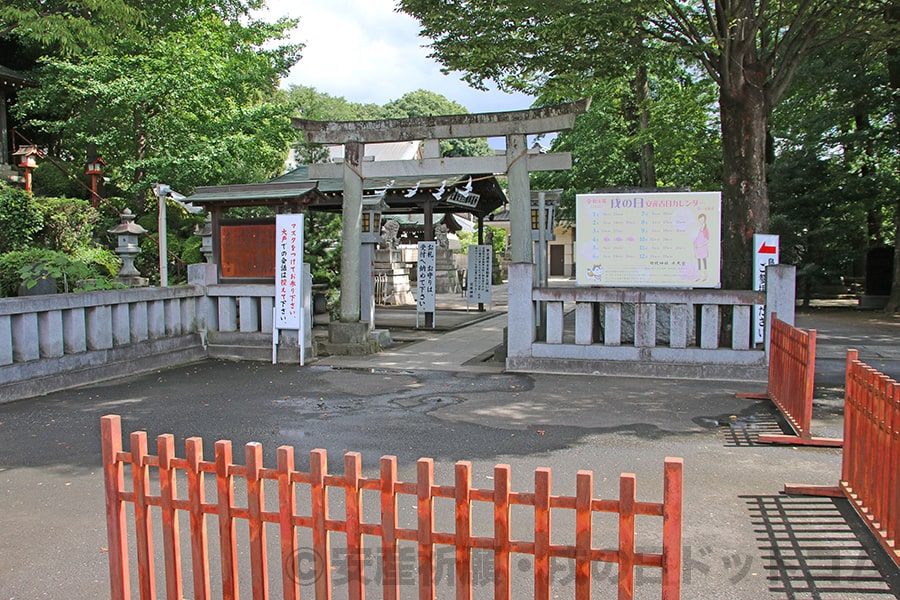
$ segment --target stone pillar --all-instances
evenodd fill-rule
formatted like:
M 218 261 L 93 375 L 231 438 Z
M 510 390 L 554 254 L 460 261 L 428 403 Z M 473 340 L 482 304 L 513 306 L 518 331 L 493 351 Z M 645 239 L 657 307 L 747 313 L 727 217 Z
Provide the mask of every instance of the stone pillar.
M 768 360 L 770 346 L 772 314 L 776 312 L 779 319 L 790 325 L 794 325 L 795 321 L 796 297 L 796 267 L 792 265 L 777 264 L 767 266 L 766 271 L 766 355 Z
M 357 142 L 347 142 L 344 148 L 342 228 L 342 256 L 341 272 L 347 275 L 341 279 L 340 321 L 346 323 L 354 323 L 360 321 L 360 280 L 352 275 L 359 273 L 361 245 L 361 233 L 363 182 L 361 174 L 361 166 L 364 145 Z
M 509 267 L 508 300 L 508 358 L 532 357 L 532 344 L 535 339 L 535 324 L 532 298 L 533 276 L 534 266 L 530 263 L 511 263 Z M 531 243 L 529 238 L 528 245 Z
M 360 291 L 360 320 L 367 323 L 370 331 L 374 328 L 375 306 L 374 264 L 375 256 L 375 243 L 362 243 L 361 247 L 359 269 Z
M 510 237 L 511 263 L 533 263 L 533 258 L 531 232 L 531 206 L 526 135 L 507 135 L 506 140 L 510 210 Z
M 340 321 L 329 323 L 329 342 L 319 346 L 322 354 L 368 354 L 377 351 L 377 345 L 369 339 L 369 324 L 360 320 L 360 303 L 361 287 L 360 282 L 363 179 L 361 173 L 361 167 L 364 145 L 358 142 L 348 142 L 344 144 L 342 232 Z

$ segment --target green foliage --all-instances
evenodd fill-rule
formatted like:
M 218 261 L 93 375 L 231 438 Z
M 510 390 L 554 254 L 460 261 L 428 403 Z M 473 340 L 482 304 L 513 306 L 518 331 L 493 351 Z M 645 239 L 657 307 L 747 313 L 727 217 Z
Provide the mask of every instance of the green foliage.
M 493 256 L 496 258 L 502 256 L 506 250 L 506 230 L 497 227 L 485 226 L 485 239 L 489 231 L 493 234 L 492 241 Z M 460 231 L 456 233 L 460 243 L 460 253 L 467 253 L 468 247 L 472 245 L 477 245 L 477 232 L 472 232 Z
M 163 181 L 185 194 L 198 185 L 262 181 L 281 170 L 286 149 L 297 135 L 289 122 L 293 112 L 286 95 L 277 92 L 278 80 L 299 57 L 299 46 L 275 45 L 294 24 L 287 20 L 268 25 L 246 17 L 248 2 L 197 2 L 193 9 L 177 3 L 161 3 L 181 18 L 172 18 L 154 3 L 145 5 L 152 14 L 140 42 L 124 39 L 88 54 L 72 57 L 44 56 L 33 75 L 40 86 L 20 92 L 15 108 L 18 118 L 43 135 L 55 156 L 86 156 L 88 147 L 94 147 L 105 157 L 112 186 L 131 198 L 140 198 L 154 182 Z
M 837 0 L 769 3 L 756 0 L 736 0 L 728 2 L 687 2 L 680 0 L 595 1 L 570 3 L 561 11 L 557 2 L 525 2 L 400 0 L 398 8 L 422 22 L 421 34 L 432 41 L 433 56 L 448 70 L 462 70 L 465 79 L 478 86 L 492 80 L 502 87 L 539 94 L 547 101 L 584 96 L 600 85 L 608 87 L 623 76 L 635 81 L 641 67 L 653 68 L 676 56 L 716 85 L 722 131 L 723 251 L 724 285 L 737 288 L 750 285 L 751 245 L 748 232 L 766 230 L 769 208 L 765 171 L 767 120 L 801 63 L 814 48 L 824 48 L 856 35 L 869 37 L 868 41 L 897 40 L 897 33 L 884 27 L 883 10 L 897 3 L 884 0 Z M 639 93 L 634 95 L 636 105 L 626 112 L 644 119 L 646 106 Z M 707 169 L 703 168 L 689 179 L 705 181 Z M 629 179 L 632 169 L 610 172 Z M 628 134 L 653 135 L 646 131 L 628 128 Z M 664 182 L 678 184 L 673 174 L 665 174 Z M 603 153 L 615 152 L 618 146 L 605 146 Z M 680 145 L 667 153 L 678 157 Z M 681 166 L 693 160 L 688 153 Z
M 775 159 L 769 170 L 772 205 L 772 230 L 782 236 L 783 261 L 797 264 L 801 295 L 806 301 L 824 285 L 836 285 L 842 276 L 862 277 L 865 273 L 865 259 L 868 249 L 894 243 L 894 220 L 897 214 L 897 199 L 900 195 L 900 130 L 896 125 L 896 106 L 889 80 L 885 49 L 859 42 L 846 42 L 835 51 L 815 53 L 799 72 L 783 101 L 772 114 Z
M 309 262 L 314 284 L 326 284 L 331 289 L 340 287 L 341 229 L 341 219 L 339 215 L 327 213 L 312 212 L 307 214 L 305 221 L 304 243 L 305 249 L 305 260 Z
M 170 284 L 187 280 L 187 265 L 204 261 L 199 248 L 202 241 L 194 232 L 205 223 L 205 216 L 189 214 L 179 206 L 169 202 L 166 211 L 166 232 L 168 276 Z M 159 245 L 158 241 L 159 227 L 156 201 L 149 203 L 143 214 L 134 221 L 146 230 L 147 234 L 138 239 L 141 250 L 134 262 L 136 269 L 144 276 L 155 282 L 160 281 L 159 266 Z
M 122 287 L 111 280 L 118 271 L 118 257 L 108 250 L 97 248 L 88 248 L 71 255 L 53 250 L 41 249 L 32 249 L 7 253 L 0 256 L 0 295 L 7 297 L 18 295 L 19 287 L 32 288 L 41 280 L 51 278 L 56 281 L 57 292 L 63 293 Z
M 43 214 L 43 228 L 35 238 L 35 242 L 44 248 L 69 253 L 90 245 L 95 234 L 95 227 L 99 219 L 97 212 L 88 201 L 69 198 L 61 198 L 43 197 L 37 196 L 34 201 Z
M 33 174 L 33 188 L 35 196 L 79 198 L 90 199 L 90 184 L 83 173 L 85 166 L 82 161 L 60 161 L 54 158 L 54 162 L 46 161 L 40 161 Z
M 57 49 L 61 54 L 74 55 L 110 44 L 124 36 L 132 35 L 141 20 L 141 11 L 126 0 L 17 0 L 0 4 L 0 27 L 6 34 L 11 33 L 44 47 Z
M 0 254 L 12 251 L 21 250 L 30 246 L 34 238 L 43 226 L 43 214 L 31 195 L 22 190 L 0 182 Z
M 41 249 L 29 249 L 8 252 L 0 255 L 0 296 L 5 297 L 16 296 L 20 285 L 23 283 L 20 271 L 23 267 L 39 263 L 48 259 L 52 261 L 56 256 L 65 256 L 60 253 L 48 251 Z
M 839 285 L 842 275 L 850 272 L 853 262 L 861 258 L 863 252 L 856 248 L 856 239 L 863 230 L 865 222 L 865 211 L 862 205 L 848 201 L 840 189 L 837 175 L 829 164 L 808 151 L 799 150 L 783 154 L 771 169 L 772 179 L 770 185 L 773 201 L 773 215 L 771 221 L 771 232 L 780 235 L 781 263 L 798 265 L 798 288 L 800 295 L 807 303 L 813 294 L 824 285 Z
M 463 106 L 435 92 L 420 89 L 409 93 L 384 105 L 388 118 L 402 118 L 468 114 L 468 110 Z M 490 156 L 493 152 L 485 139 L 473 138 L 440 140 L 440 147 L 441 155 L 445 157 L 480 156 Z
M 562 221 L 574 222 L 574 203 L 576 194 L 611 188 L 632 188 L 641 186 L 638 156 L 643 143 L 652 143 L 655 150 L 654 159 L 657 184 L 663 187 L 678 187 L 699 190 L 717 189 L 720 177 L 721 151 L 714 118 L 715 102 L 714 90 L 708 81 L 695 79 L 684 65 L 669 62 L 666 70 L 650 71 L 651 104 L 649 127 L 640 131 L 627 117 L 626 105 L 633 99 L 630 79 L 622 78 L 598 83 L 592 90 L 593 101 L 588 112 L 577 119 L 573 129 L 559 133 L 550 147 L 554 152 L 572 152 L 574 165 L 569 171 L 536 173 L 532 177 L 532 189 L 564 189 L 564 194 L 559 216 Z
M 204 262 L 204 258 L 201 252 L 202 237 L 194 235 L 184 241 L 180 256 L 183 262 L 187 265 Z

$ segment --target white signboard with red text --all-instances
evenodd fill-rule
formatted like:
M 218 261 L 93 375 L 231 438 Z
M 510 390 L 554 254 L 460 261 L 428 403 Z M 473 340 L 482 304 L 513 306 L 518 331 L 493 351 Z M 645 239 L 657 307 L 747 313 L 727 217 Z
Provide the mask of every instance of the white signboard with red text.
M 754 234 L 754 290 L 761 291 L 766 291 L 766 268 L 770 265 L 779 264 L 779 235 Z M 765 319 L 766 309 L 764 305 L 755 305 L 754 310 L 754 343 L 763 343 L 765 339 L 765 332 L 766 326 Z
M 304 215 L 299 214 L 276 215 L 275 282 L 276 286 L 275 311 L 275 328 L 299 330 L 301 322 L 302 298 L 302 280 Z

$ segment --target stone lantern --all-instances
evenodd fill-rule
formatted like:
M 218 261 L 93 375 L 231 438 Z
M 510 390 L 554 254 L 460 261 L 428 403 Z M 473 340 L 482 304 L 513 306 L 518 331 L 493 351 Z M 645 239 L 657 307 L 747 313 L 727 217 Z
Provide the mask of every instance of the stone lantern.
M 134 264 L 135 257 L 140 253 L 139 236 L 148 232 L 144 228 L 134 222 L 135 217 L 127 207 L 121 215 L 121 223 L 107 232 L 117 235 L 118 246 L 114 250 L 120 255 L 123 263 L 119 273 L 115 280 L 130 287 L 142 287 L 148 285 L 148 279 L 141 276 Z
M 362 243 L 372 243 L 376 244 L 381 242 L 382 212 L 389 207 L 384 201 L 383 196 L 363 197 L 361 229 L 361 239 Z
M 208 214 L 205 222 L 202 228 L 197 231 L 197 235 L 201 236 L 201 245 L 200 250 L 206 261 L 206 263 L 213 263 L 214 259 L 212 222 L 212 215 Z

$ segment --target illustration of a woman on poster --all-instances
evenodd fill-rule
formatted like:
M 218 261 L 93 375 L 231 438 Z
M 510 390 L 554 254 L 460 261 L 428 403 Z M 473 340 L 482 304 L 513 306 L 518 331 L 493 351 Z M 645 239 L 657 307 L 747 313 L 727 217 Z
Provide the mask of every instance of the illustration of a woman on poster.
M 693 242 L 694 252 L 697 261 L 698 275 L 697 280 L 705 281 L 707 278 L 707 261 L 709 254 L 709 242 L 710 236 L 707 224 L 707 218 L 705 213 L 698 214 L 698 230 Z

